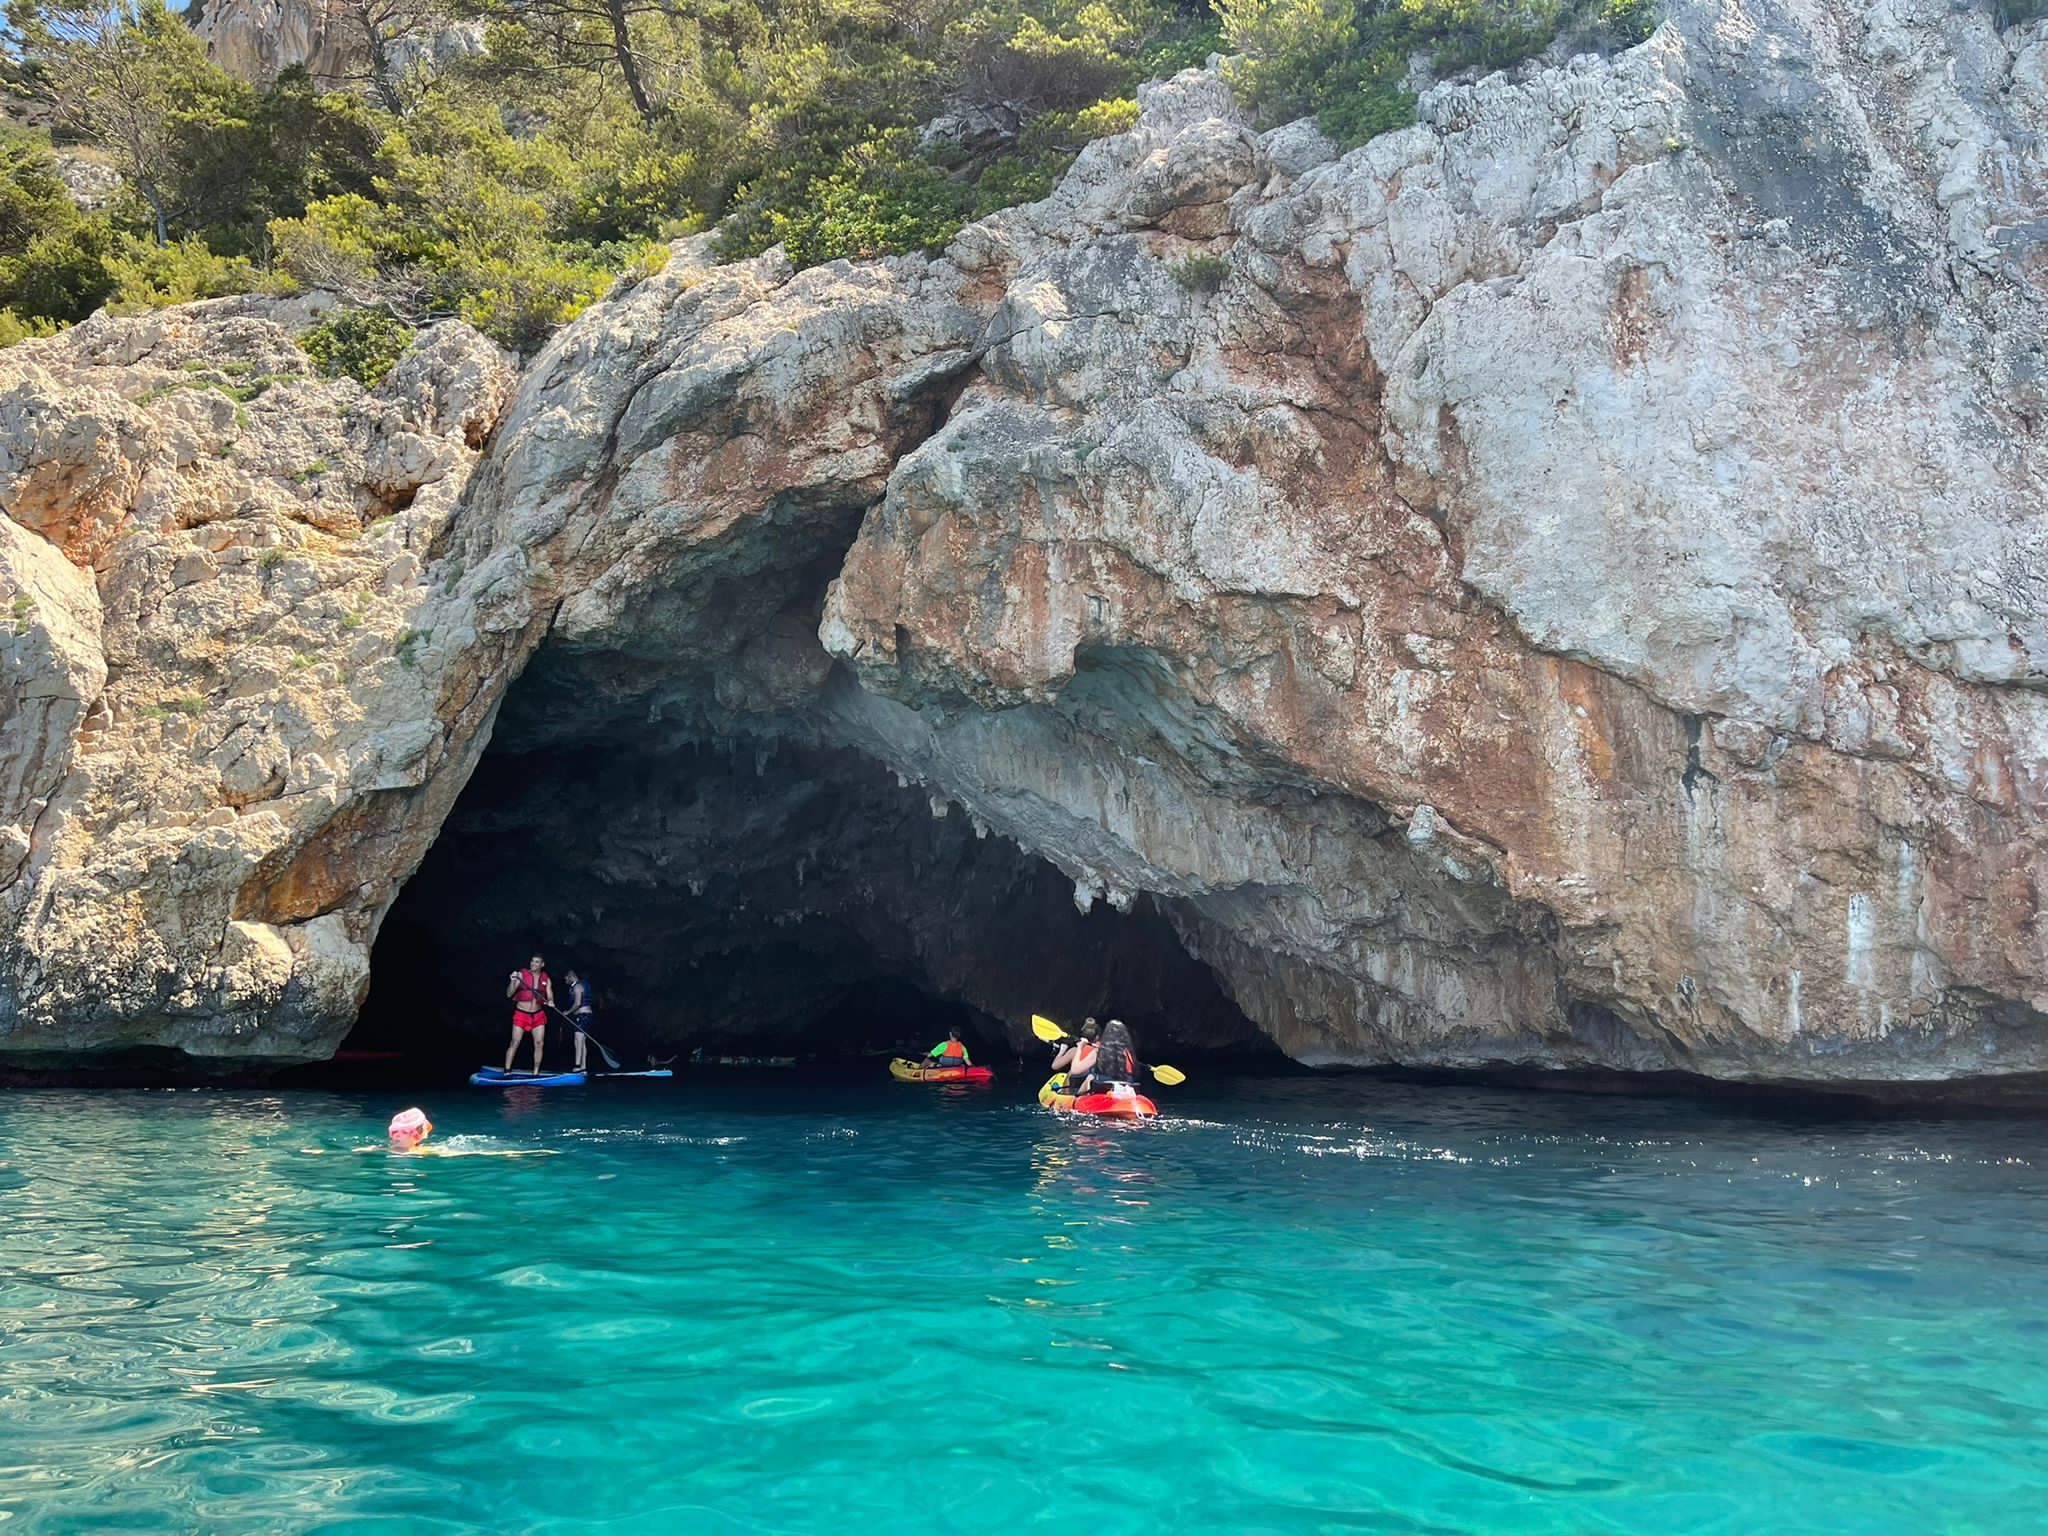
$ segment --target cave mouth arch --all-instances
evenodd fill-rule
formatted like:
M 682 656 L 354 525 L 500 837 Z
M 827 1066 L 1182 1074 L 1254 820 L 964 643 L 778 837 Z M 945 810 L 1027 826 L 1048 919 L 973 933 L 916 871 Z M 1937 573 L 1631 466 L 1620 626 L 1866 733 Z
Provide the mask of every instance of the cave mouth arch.
M 978 1052 L 1004 1054 L 1026 1045 L 1033 1011 L 1067 1020 L 1112 1012 L 1131 1021 L 1142 1041 L 1197 1055 L 1270 1056 L 1274 1049 L 1182 942 L 1167 912 L 1142 895 L 1123 912 L 1101 901 L 1080 909 L 1072 879 L 856 749 L 821 739 L 789 715 L 734 721 L 639 694 L 605 700 L 573 651 L 547 647 L 509 691 L 494 737 L 424 861 L 387 916 L 373 954 L 371 990 L 344 1051 L 401 1051 L 418 1063 L 494 1060 L 507 1035 L 504 975 L 538 949 L 557 978 L 573 967 L 597 988 L 602 1038 L 629 1066 L 700 1048 L 710 1054 L 856 1056 L 927 1045 L 957 1024 Z M 568 1060 L 566 1046 L 550 1044 L 549 1062 Z

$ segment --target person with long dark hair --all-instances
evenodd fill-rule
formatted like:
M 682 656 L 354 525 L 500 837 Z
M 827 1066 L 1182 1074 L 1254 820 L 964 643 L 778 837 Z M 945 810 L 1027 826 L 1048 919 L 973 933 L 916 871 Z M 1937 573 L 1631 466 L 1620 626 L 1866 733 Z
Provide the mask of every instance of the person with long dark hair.
M 1073 1090 L 1077 1095 L 1105 1092 L 1118 1085 L 1136 1087 L 1145 1068 L 1136 1052 L 1134 1039 L 1128 1026 L 1118 1019 L 1111 1019 L 1104 1025 L 1091 1063 Z

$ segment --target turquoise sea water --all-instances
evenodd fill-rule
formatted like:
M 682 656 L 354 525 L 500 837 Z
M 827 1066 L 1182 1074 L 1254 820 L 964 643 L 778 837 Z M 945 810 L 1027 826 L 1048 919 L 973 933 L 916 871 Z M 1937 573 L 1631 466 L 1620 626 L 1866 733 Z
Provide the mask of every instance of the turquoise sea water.
M 364 1150 L 407 1097 L 191 1092 L 0 1094 L 0 1532 L 157 1531 L 665 1532 L 1318 1531 L 1449 1532 L 2036 1532 L 2048 1523 L 2048 1129 L 2029 1122 L 1803 1122 L 1692 1105 L 1285 1080 L 1181 1089 L 1175 1122 L 1126 1129 L 1059 1121 L 1004 1089 L 718 1082 L 507 1094 L 452 1088 L 424 1099 L 448 1145 L 552 1149 L 552 1157 L 417 1159 Z

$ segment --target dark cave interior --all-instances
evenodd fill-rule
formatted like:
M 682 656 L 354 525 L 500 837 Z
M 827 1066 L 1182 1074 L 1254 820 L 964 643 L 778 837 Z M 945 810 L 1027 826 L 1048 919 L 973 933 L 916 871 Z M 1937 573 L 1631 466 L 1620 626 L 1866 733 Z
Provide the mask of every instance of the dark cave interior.
M 372 991 L 343 1052 L 402 1052 L 415 1063 L 495 1060 L 509 1033 L 504 977 L 539 951 L 557 982 L 574 968 L 595 986 L 601 1039 L 631 1067 L 680 1052 L 807 1057 L 878 1055 L 927 1046 L 955 1024 L 978 1053 L 1004 1055 L 1018 1047 L 1034 1011 L 1069 1022 L 1115 1012 L 1147 1039 L 1199 1054 L 1270 1059 L 1273 1050 L 1151 902 L 1077 910 L 1071 878 L 959 814 L 936 815 L 929 795 L 863 754 L 784 731 L 708 733 L 637 728 L 648 707 L 596 709 L 571 662 L 544 655 L 514 689 L 498 731 L 435 844 L 389 914 L 374 951 Z M 550 1064 L 568 1061 L 565 1028 L 547 1050 Z

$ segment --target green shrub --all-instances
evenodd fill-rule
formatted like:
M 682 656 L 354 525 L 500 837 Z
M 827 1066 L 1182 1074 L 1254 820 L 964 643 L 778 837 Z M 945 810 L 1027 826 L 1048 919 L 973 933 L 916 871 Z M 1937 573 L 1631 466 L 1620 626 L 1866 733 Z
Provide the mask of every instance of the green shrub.
M 377 204 L 367 197 L 351 193 L 313 203 L 299 216 L 275 219 L 267 226 L 277 267 L 300 287 L 348 293 L 375 282 L 379 254 L 377 236 L 383 216 Z
M 1557 33 L 1562 21 L 1561 0 L 1403 0 L 1403 14 L 1415 18 L 1417 40 L 1435 43 L 1432 64 L 1440 74 L 1475 68 L 1490 70 L 1508 67 L 1541 51 Z
M 1657 0 L 1605 0 L 1599 15 L 1600 24 L 1618 39 L 1633 44 L 1647 39 L 1659 22 Z M 2038 0 L 2047 9 L 2048 0 Z
M 349 376 L 368 388 L 375 388 L 409 347 L 415 334 L 412 328 L 384 311 L 364 308 L 339 310 L 308 331 L 300 340 L 301 347 L 326 377 Z
M 59 328 L 57 322 L 47 317 L 35 316 L 25 319 L 10 308 L 0 308 L 0 348 L 12 345 L 16 342 L 33 337 L 53 334 Z
M 275 385 L 294 381 L 300 376 L 288 373 L 255 375 L 239 383 L 230 383 L 220 378 L 198 375 L 181 379 L 147 390 L 137 397 L 137 404 L 147 405 L 156 403 L 178 393 L 194 390 L 212 390 L 237 403 L 236 422 L 245 429 L 248 425 L 247 414 L 240 406 L 263 395 Z
M 742 199 L 754 198 L 758 207 L 721 235 L 720 254 L 730 257 L 752 254 L 781 243 L 794 265 L 805 267 L 840 258 L 857 259 L 913 251 L 942 249 L 967 219 L 972 201 L 971 188 L 914 153 L 909 130 L 893 130 L 845 154 L 828 173 L 807 176 L 797 167 L 765 187 L 742 189 Z
M 81 213 L 75 206 L 45 145 L 37 138 L 0 139 L 0 310 L 12 311 L 13 322 L 0 327 L 0 345 L 83 319 L 103 303 L 115 283 L 105 263 L 114 239 L 105 217 Z
M 1212 13 L 1167 30 L 1151 42 L 1142 53 L 1139 73 L 1143 78 L 1160 79 L 1169 78 L 1185 69 L 1203 67 L 1210 56 L 1228 51 L 1220 18 Z
M 1405 85 L 1412 56 L 1423 55 L 1437 75 L 1510 67 L 1542 52 L 1562 33 L 1623 43 L 1639 42 L 1656 24 L 1656 0 L 1215 0 L 1227 43 L 1239 55 L 1226 66 L 1233 86 L 1269 126 L 1313 113 L 1323 131 L 1346 148 L 1414 122 L 1415 98 Z
M 1276 123 L 1310 115 L 1322 108 L 1330 84 L 1359 47 L 1355 0 L 1216 0 L 1226 42 L 1236 55 L 1226 70 L 1230 82 L 1268 121 Z
M 1416 95 L 1406 90 L 1378 80 L 1361 84 L 1355 91 L 1338 96 L 1317 112 L 1317 123 L 1322 132 L 1343 148 L 1353 148 L 1385 133 L 1412 126 L 1416 120 Z
M 503 345 L 522 354 L 538 348 L 552 331 L 569 321 L 609 289 L 616 277 L 614 262 L 535 250 L 506 256 L 468 256 L 443 270 L 429 293 L 440 302 L 454 308 L 466 320 Z
M 1181 287 L 1191 292 L 1210 293 L 1216 291 L 1227 278 L 1232 268 L 1231 259 L 1226 255 L 1207 253 L 1197 253 L 1169 265 L 1169 270 Z
M 259 286 L 261 276 L 249 260 L 219 256 L 194 236 L 161 247 L 132 236 L 123 236 L 106 261 L 115 283 L 108 307 L 118 313 L 131 313 L 153 308 L 244 293 Z
M 964 220 L 1046 195 L 1083 144 L 1135 121 L 1134 86 L 1222 50 L 1225 29 L 1199 0 L 999 0 L 902 8 L 861 0 L 811 0 L 795 8 L 748 0 L 627 8 L 628 70 L 605 20 L 556 0 L 460 0 L 489 25 L 486 55 L 398 89 L 322 90 L 296 69 L 261 87 L 236 81 L 212 64 L 184 21 L 155 0 L 141 0 L 80 25 L 100 38 L 81 51 L 45 26 L 24 24 L 16 41 L 30 90 L 86 78 L 66 65 L 107 50 L 142 69 L 155 111 L 146 146 L 120 145 L 120 94 L 101 91 L 85 132 L 124 165 L 131 190 L 108 214 L 80 216 L 51 176 L 46 149 L 0 159 L 0 341 L 110 302 L 127 310 L 255 287 L 322 289 L 406 323 L 458 313 L 509 347 L 528 351 L 616 281 L 656 271 L 660 240 L 717 226 L 723 256 L 751 255 L 781 242 L 796 263 L 943 248 Z M 1250 64 L 1263 112 L 1296 101 L 1338 123 L 1380 126 L 1400 107 L 1375 75 L 1363 105 L 1321 82 L 1360 51 L 1290 36 L 1332 0 L 1226 0 L 1271 8 Z M 334 336 L 320 367 L 372 380 L 388 367 L 394 330 L 381 337 Z M 996 125 L 991 132 L 923 142 L 923 126 L 954 109 Z M 1358 0 L 1372 11 L 1450 0 Z

